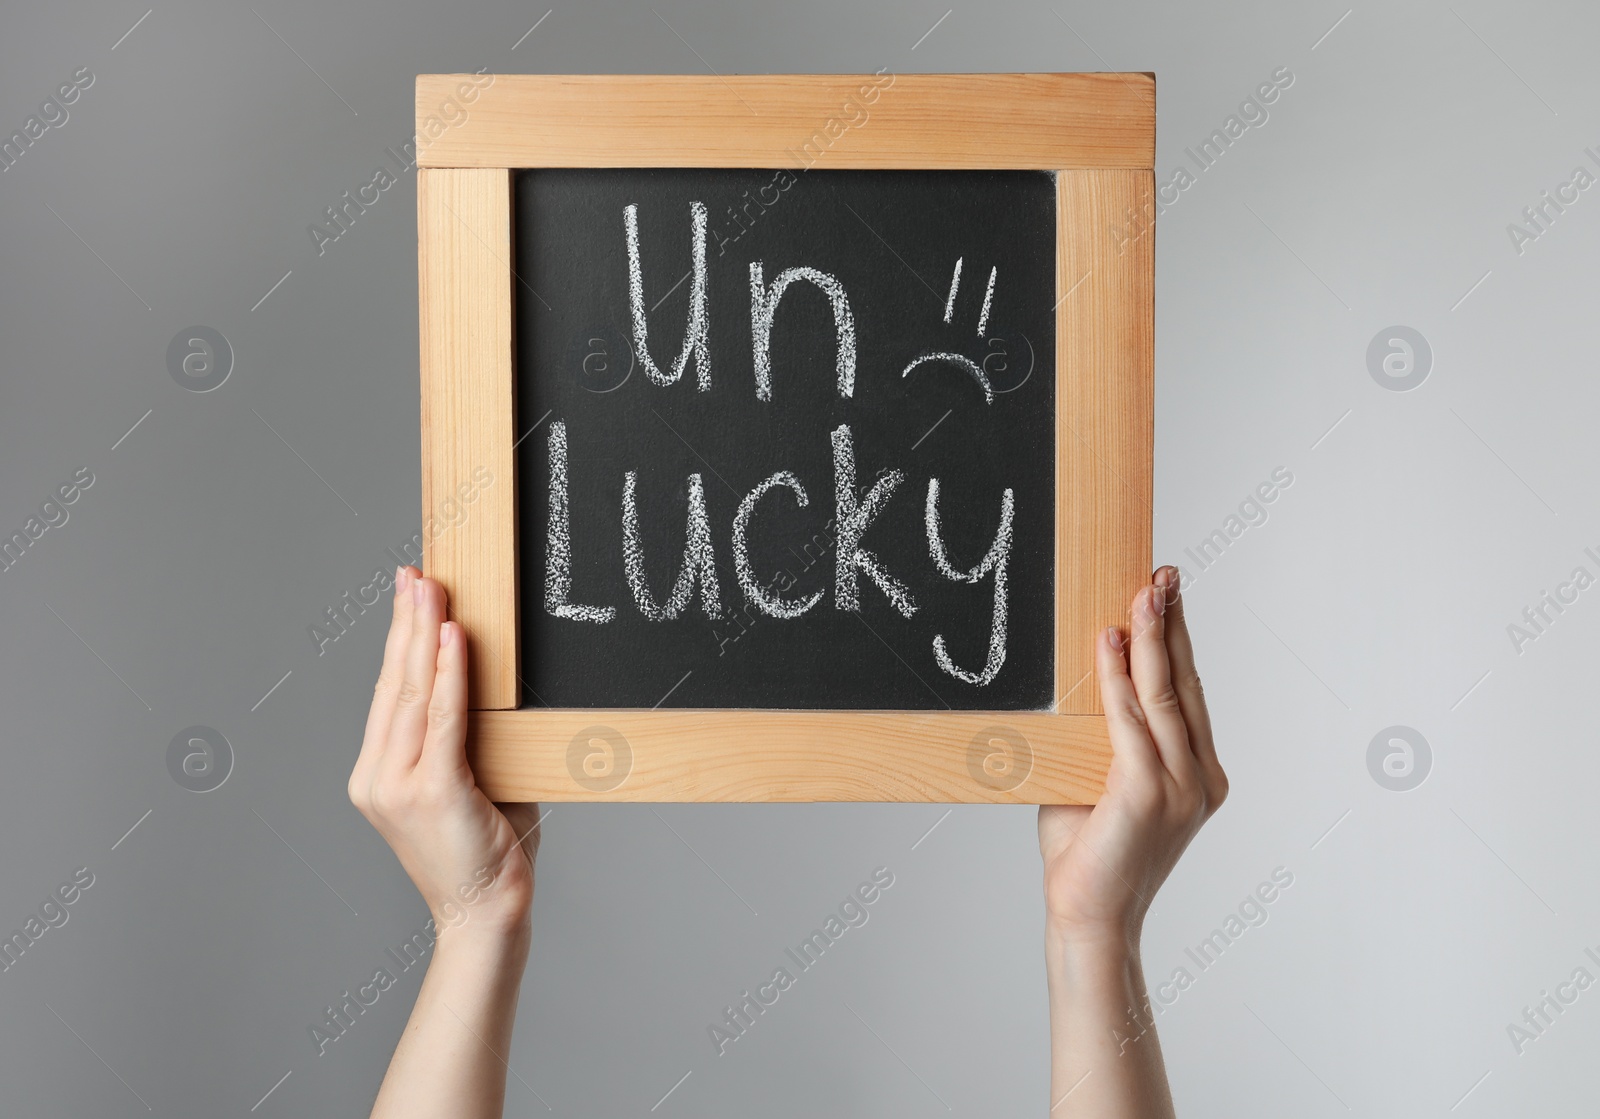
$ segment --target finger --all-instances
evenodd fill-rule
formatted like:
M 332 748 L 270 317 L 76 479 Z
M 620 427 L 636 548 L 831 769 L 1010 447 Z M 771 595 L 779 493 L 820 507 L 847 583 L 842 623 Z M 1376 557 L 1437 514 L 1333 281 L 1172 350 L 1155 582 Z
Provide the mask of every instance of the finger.
M 1163 763 L 1176 779 L 1187 782 L 1197 779 L 1200 772 L 1189 743 L 1187 731 L 1176 693 L 1173 688 L 1165 636 L 1164 596 L 1159 587 L 1152 585 L 1139 592 L 1133 604 L 1133 636 L 1130 660 L 1132 682 Z
M 412 622 L 404 654 L 404 669 L 388 734 L 382 763 L 384 769 L 404 773 L 414 768 L 421 754 L 436 671 L 440 627 L 444 611 L 443 592 L 437 582 L 426 578 L 419 578 L 413 582 Z
M 447 621 L 441 624 L 436 668 L 428 710 L 427 725 L 419 764 L 441 775 L 465 774 L 470 779 L 465 753 L 467 692 L 467 677 L 463 635 L 459 623 Z
M 1157 574 L 1157 583 L 1164 589 L 1166 637 L 1172 680 L 1188 731 L 1191 748 L 1204 774 L 1213 781 L 1222 777 L 1222 770 L 1214 745 L 1214 739 L 1200 679 L 1196 670 L 1191 638 L 1187 627 L 1179 573 L 1175 567 L 1163 567 Z
M 1161 769 L 1161 764 L 1126 666 L 1123 638 L 1114 627 L 1101 632 L 1096 644 L 1097 669 L 1115 764 L 1127 767 L 1135 777 L 1156 777 Z
M 419 574 L 414 568 L 404 566 L 396 569 L 391 624 L 386 640 L 383 659 L 365 729 L 362 746 L 355 768 L 356 773 L 371 772 L 382 754 L 404 672 L 405 651 L 409 638 L 413 608 L 411 586 Z

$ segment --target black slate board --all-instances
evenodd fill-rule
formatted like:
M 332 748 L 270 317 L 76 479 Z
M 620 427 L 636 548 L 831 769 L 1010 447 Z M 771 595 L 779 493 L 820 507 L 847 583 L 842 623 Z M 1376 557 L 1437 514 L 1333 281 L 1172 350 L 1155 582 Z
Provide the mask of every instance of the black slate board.
M 1041 709 L 1052 705 L 1055 496 L 1055 180 L 1045 172 L 682 170 L 582 170 L 519 171 L 515 185 L 519 546 L 524 703 L 529 706 L 880 709 Z M 909 591 L 918 611 L 907 620 L 865 573 L 858 574 L 859 610 L 836 606 L 834 430 L 849 425 L 859 496 L 890 468 L 905 477 L 860 540 Z M 700 589 L 674 620 L 646 619 L 624 576 L 622 505 L 625 471 L 634 471 L 644 568 L 656 602 L 666 600 L 684 557 L 689 474 L 701 474 L 724 618 L 708 620 Z M 700 391 L 694 361 L 673 385 L 653 384 L 633 354 L 625 207 L 635 204 L 649 352 L 668 371 L 683 347 L 691 294 L 691 203 L 706 205 L 709 391 Z M 924 513 L 929 477 L 941 480 L 940 517 L 951 564 L 965 571 L 978 564 L 995 540 L 1004 489 L 1015 491 L 1004 666 L 982 687 L 955 679 L 935 661 L 935 634 L 959 669 L 980 673 L 988 655 L 994 600 L 994 575 L 961 584 L 942 575 L 931 558 Z M 781 297 L 771 334 L 771 399 L 758 400 L 752 354 L 751 261 L 761 261 L 766 286 L 787 268 L 806 266 L 834 276 L 847 292 L 858 345 L 852 396 L 837 389 L 835 315 L 823 290 L 800 280 Z M 551 433 L 558 422 L 566 432 L 572 602 L 615 609 L 605 624 L 553 616 L 546 608 Z M 781 486 L 765 493 L 749 521 L 749 549 L 758 582 L 792 600 L 823 591 L 817 606 L 795 619 L 769 618 L 747 604 L 734 570 L 730 531 L 742 497 L 778 470 L 795 474 L 811 500 L 805 509 Z M 994 391 L 991 404 L 971 371 L 944 360 L 901 371 L 927 352 L 961 353 L 985 371 Z M 985 337 L 977 329 L 991 268 L 998 269 Z M 943 321 L 958 256 L 964 264 L 949 324 Z

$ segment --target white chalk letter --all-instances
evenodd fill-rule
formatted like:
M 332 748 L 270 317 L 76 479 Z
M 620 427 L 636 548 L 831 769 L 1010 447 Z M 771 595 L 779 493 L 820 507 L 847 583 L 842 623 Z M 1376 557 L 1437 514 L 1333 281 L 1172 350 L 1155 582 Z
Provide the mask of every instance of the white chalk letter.
M 1013 490 L 1007 487 L 1002 496 L 1000 522 L 993 544 L 978 565 L 968 571 L 958 570 L 951 561 L 942 538 L 938 510 L 939 482 L 937 478 L 929 478 L 925 515 L 931 557 L 941 573 L 952 581 L 975 583 L 992 571 L 994 575 L 994 604 L 987 661 L 981 673 L 971 673 L 957 667 L 950 658 L 943 635 L 935 635 L 933 645 L 936 659 L 941 669 L 958 679 L 975 686 L 985 686 L 995 678 L 1005 661 L 1007 632 L 1007 563 L 1013 540 L 1012 529 L 1014 502 Z
M 675 619 L 688 604 L 698 581 L 703 607 L 709 619 L 720 620 L 723 616 L 701 474 L 691 474 L 688 479 L 688 507 L 685 545 L 681 567 L 667 603 L 658 607 L 647 584 L 635 496 L 637 474 L 629 470 L 625 476 L 623 503 L 624 563 L 627 580 L 639 609 L 649 620 L 662 621 Z
M 833 276 L 810 267 L 795 267 L 780 272 L 769 289 L 763 283 L 763 263 L 757 260 L 749 265 L 754 366 L 758 400 L 771 400 L 771 375 L 770 336 L 777 307 L 785 291 L 792 282 L 802 279 L 811 282 L 828 296 L 834 315 L 837 338 L 836 368 L 839 395 L 847 398 L 852 396 L 856 356 L 855 326 L 844 286 Z
M 874 581 L 904 617 L 912 618 L 917 608 L 906 587 L 892 576 L 873 553 L 860 545 L 860 539 L 905 476 L 897 470 L 883 471 L 863 501 L 857 498 L 852 434 L 848 425 L 842 423 L 831 435 L 834 454 L 837 534 L 836 575 L 836 605 L 840 610 L 859 611 L 860 605 L 856 574 L 858 567 Z
M 645 307 L 636 204 L 625 207 L 625 229 L 629 268 L 629 292 L 633 324 L 634 346 L 641 365 L 651 381 L 660 386 L 671 385 L 680 379 L 691 357 L 695 360 L 699 391 L 707 391 L 711 386 L 711 366 L 708 337 L 709 323 L 706 254 L 707 213 L 703 202 L 691 202 L 693 259 L 690 293 L 690 308 L 683 346 L 670 371 L 660 369 L 651 356 L 647 342 L 647 315 Z
M 813 608 L 823 595 L 821 589 L 802 601 L 787 600 L 776 594 L 770 593 L 758 583 L 750 560 L 746 538 L 749 520 L 759 499 L 774 486 L 786 486 L 795 493 L 798 506 L 805 509 L 810 502 L 803 486 L 791 472 L 779 471 L 770 476 L 747 494 L 740 503 L 734 520 L 732 541 L 736 573 L 747 600 L 768 616 L 780 619 L 792 619 L 800 616 Z
M 547 568 L 545 592 L 546 611 L 555 616 L 572 620 L 605 623 L 615 616 L 615 608 L 570 603 L 571 565 L 570 520 L 568 504 L 567 442 L 564 421 L 556 421 L 551 424 L 548 437 L 549 481 L 549 514 L 547 532 Z

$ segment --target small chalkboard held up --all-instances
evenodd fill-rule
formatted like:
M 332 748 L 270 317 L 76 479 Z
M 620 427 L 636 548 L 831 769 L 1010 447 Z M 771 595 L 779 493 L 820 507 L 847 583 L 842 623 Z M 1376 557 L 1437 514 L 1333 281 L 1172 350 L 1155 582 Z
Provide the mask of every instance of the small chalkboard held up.
M 718 77 L 431 75 L 417 79 L 424 567 L 446 587 L 472 653 L 471 759 L 479 781 L 495 800 L 1094 802 L 1111 758 L 1091 657 L 1099 629 L 1125 624 L 1131 595 L 1149 579 L 1153 396 L 1154 78 L 1144 74 L 893 75 Z

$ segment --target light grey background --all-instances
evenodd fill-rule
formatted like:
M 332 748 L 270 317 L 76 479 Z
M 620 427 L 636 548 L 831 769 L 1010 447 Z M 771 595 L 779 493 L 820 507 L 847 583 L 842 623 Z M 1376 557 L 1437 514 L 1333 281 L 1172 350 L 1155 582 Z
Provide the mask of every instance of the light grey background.
M 0 977 L 0 1089 L 8 1115 L 364 1115 L 417 987 L 415 968 L 319 1057 L 307 1029 L 426 919 L 420 900 L 345 793 L 385 625 L 375 611 L 320 656 L 307 628 L 419 529 L 414 175 L 408 175 L 319 258 L 306 228 L 410 137 L 417 72 L 1153 70 L 1159 79 L 1161 181 L 1275 69 L 1296 75 L 1278 103 L 1160 219 L 1155 552 L 1178 563 L 1279 466 L 1295 481 L 1192 587 L 1189 604 L 1233 795 L 1159 897 L 1144 942 L 1153 987 L 1187 966 L 1195 982 L 1157 1016 L 1181 1112 L 1197 1116 L 1484 1116 L 1565 1113 L 1592 1099 L 1600 988 L 1584 994 L 1519 1054 L 1506 1028 L 1600 951 L 1593 691 L 1600 590 L 1589 589 L 1519 654 L 1506 627 L 1600 548 L 1593 454 L 1600 191 L 1589 190 L 1519 255 L 1506 227 L 1600 149 L 1593 9 L 1573 4 L 1021 4 L 598 4 L 547 6 L 161 2 L 10 6 L 0 19 L 0 132 L 10 133 L 81 66 L 95 83 L 0 179 L 0 535 L 10 535 L 81 467 L 97 481 L 0 581 L 6 774 L 0 789 L 0 932 L 18 927 L 81 865 L 96 878 L 70 915 Z M 1038 861 L 1032 810 L 935 806 L 562 807 L 546 820 L 531 963 L 511 1065 L 509 1111 L 522 1115 L 1022 1115 L 1049 1108 Z M 865 926 L 849 935 L 720 1058 L 705 1031 L 877 865 L 897 876 Z M 204 395 L 175 384 L 164 355 L 175 332 L 200 323 L 222 331 L 238 355 L 229 381 Z M 168 776 L 167 743 L 194 723 L 220 730 L 237 755 L 225 785 L 197 795 Z M 1398 323 L 1429 339 L 1434 367 L 1417 390 L 1389 392 L 1368 374 L 1368 342 Z M 1368 741 L 1397 723 L 1421 733 L 1433 757 L 1421 787 L 1391 792 L 1368 772 Z M 1207 971 L 1185 956 L 1279 866 L 1295 881 Z

